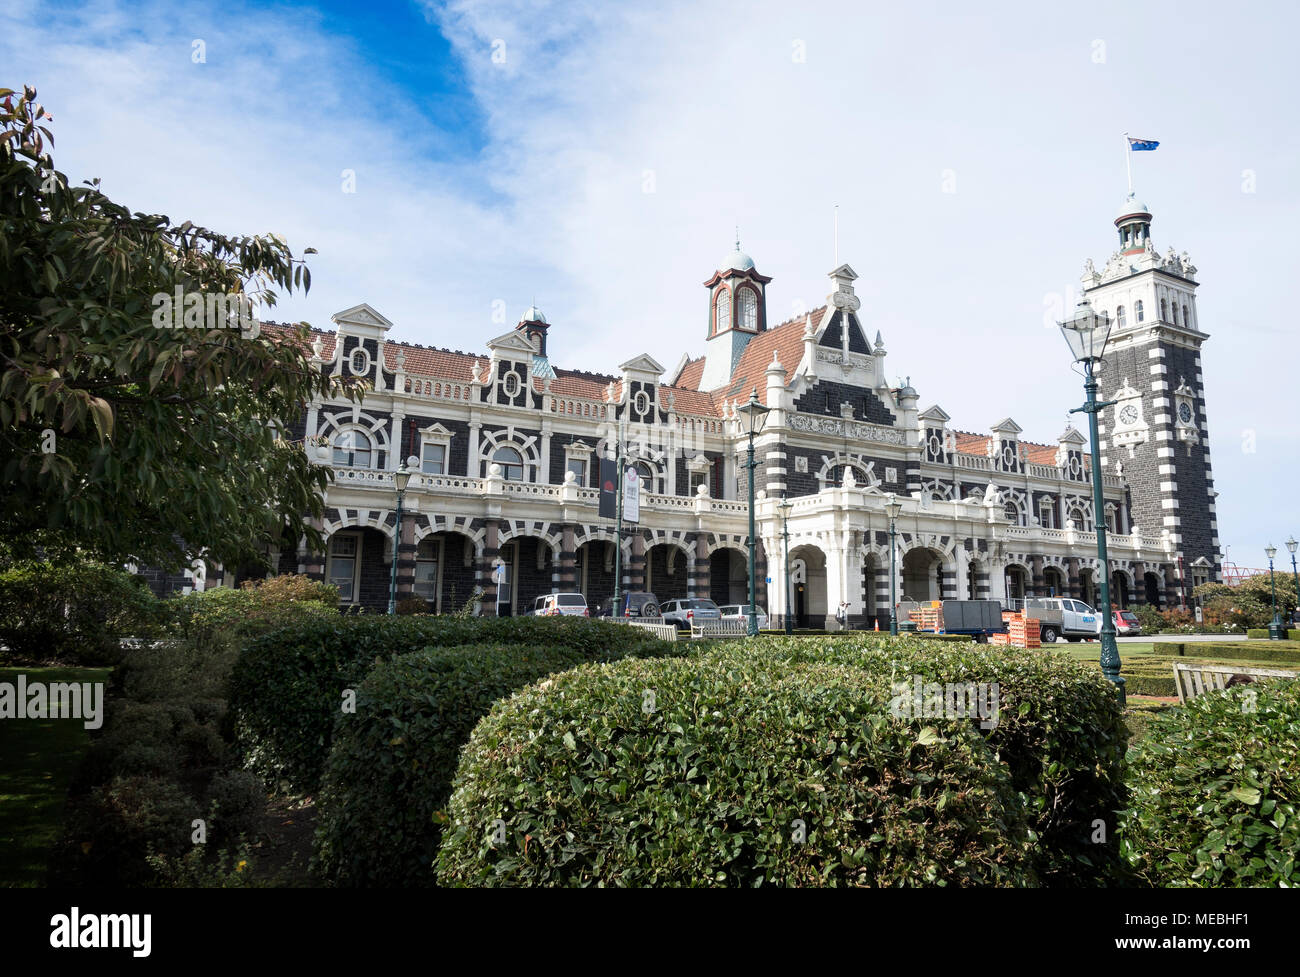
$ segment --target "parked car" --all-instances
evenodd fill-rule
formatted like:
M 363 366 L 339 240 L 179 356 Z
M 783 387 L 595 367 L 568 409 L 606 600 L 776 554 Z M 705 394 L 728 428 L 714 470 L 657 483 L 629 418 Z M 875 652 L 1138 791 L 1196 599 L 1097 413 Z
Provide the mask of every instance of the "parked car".
M 1092 608 L 1081 601 L 1065 598 L 1052 597 L 1048 598 L 1030 598 L 1025 601 L 1025 616 L 1039 620 L 1041 641 L 1045 644 L 1052 644 L 1061 636 L 1072 642 L 1097 639 L 1101 630 L 1101 616 Z
M 590 616 L 585 597 L 581 594 L 567 593 L 541 595 L 536 599 L 534 614 L 538 616 Z
M 662 613 L 655 594 L 647 592 L 624 592 L 621 596 L 618 606 L 614 607 L 612 597 L 602 602 L 597 614 L 598 617 L 650 618 L 658 619 Z
M 694 623 L 709 620 L 718 620 L 722 616 L 719 607 L 711 599 L 678 599 L 665 602 L 662 606 L 664 623 L 673 623 L 680 629 L 689 629 Z
M 740 620 L 747 623 L 749 618 L 749 605 L 725 605 L 720 608 L 721 617 L 725 620 Z M 762 608 L 758 608 L 756 612 L 758 629 L 762 630 L 767 629 L 769 625 L 768 617 Z
M 1115 630 L 1118 635 L 1131 636 L 1140 636 L 1142 632 L 1140 620 L 1134 612 L 1126 610 L 1115 610 L 1113 614 Z

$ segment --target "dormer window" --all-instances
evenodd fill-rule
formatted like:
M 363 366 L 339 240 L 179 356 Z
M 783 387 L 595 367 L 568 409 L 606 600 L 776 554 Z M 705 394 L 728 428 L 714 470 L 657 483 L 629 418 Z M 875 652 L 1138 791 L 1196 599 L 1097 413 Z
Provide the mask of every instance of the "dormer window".
M 715 305 L 715 332 L 720 333 L 730 329 L 731 325 L 730 293 L 725 287 L 718 290 Z
M 1126 311 L 1124 305 L 1119 305 L 1116 310 L 1116 323 L 1118 328 L 1124 328 L 1126 324 Z
M 1142 300 L 1138 300 L 1135 304 L 1135 313 L 1136 321 L 1140 323 L 1144 321 L 1144 309 Z
M 361 375 L 365 375 L 369 373 L 370 369 L 370 356 L 368 351 L 364 347 L 359 347 L 351 353 L 350 362 L 350 366 L 352 374 Z
M 758 309 L 757 297 L 751 288 L 744 288 L 739 291 L 738 304 L 739 320 L 738 324 L 741 329 L 751 331 L 757 331 Z

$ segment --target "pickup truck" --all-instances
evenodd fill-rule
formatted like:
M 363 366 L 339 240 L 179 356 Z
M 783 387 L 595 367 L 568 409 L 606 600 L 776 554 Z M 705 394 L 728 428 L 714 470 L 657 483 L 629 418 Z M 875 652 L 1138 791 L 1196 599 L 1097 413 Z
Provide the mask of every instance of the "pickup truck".
M 1027 618 L 1039 619 L 1041 640 L 1045 644 L 1053 644 L 1062 635 L 1072 642 L 1097 639 L 1102 627 L 1101 615 L 1088 605 L 1078 600 L 1054 597 L 1050 598 L 1031 598 L 1026 600 L 1024 610 Z

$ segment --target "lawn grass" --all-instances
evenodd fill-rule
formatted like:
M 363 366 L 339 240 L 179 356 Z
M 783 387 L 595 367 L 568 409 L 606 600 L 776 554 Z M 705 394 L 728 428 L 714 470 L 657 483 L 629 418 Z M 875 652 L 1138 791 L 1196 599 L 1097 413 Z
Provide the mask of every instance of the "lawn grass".
M 45 885 L 48 853 L 60 836 L 67 789 L 90 742 L 82 719 L 43 720 L 35 719 L 6 719 L 0 722 L 0 887 L 35 887 Z M 109 668 L 0 668 L 0 682 L 14 683 L 19 674 L 26 674 L 28 682 L 107 682 Z

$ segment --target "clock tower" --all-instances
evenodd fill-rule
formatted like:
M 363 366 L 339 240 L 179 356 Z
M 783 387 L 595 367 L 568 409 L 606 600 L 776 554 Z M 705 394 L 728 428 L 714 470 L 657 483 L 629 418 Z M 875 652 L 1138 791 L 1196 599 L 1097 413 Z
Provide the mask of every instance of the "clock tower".
M 1111 316 L 1112 332 L 1099 382 L 1102 399 L 1117 402 L 1099 415 L 1100 454 L 1104 473 L 1121 474 L 1129 486 L 1131 517 L 1143 536 L 1158 536 L 1168 531 L 1175 547 L 1174 579 L 1165 579 L 1161 603 L 1177 605 L 1183 592 L 1190 605 L 1194 585 L 1220 579 L 1221 565 L 1200 350 L 1208 335 L 1201 330 L 1195 297 L 1197 271 L 1186 252 L 1158 253 L 1150 236 L 1152 216 L 1147 206 L 1129 193 L 1115 220 L 1120 245 L 1099 273 L 1089 259 L 1082 277 L 1084 292 L 1094 308 Z M 1147 601 L 1143 580 L 1135 580 L 1138 601 Z

